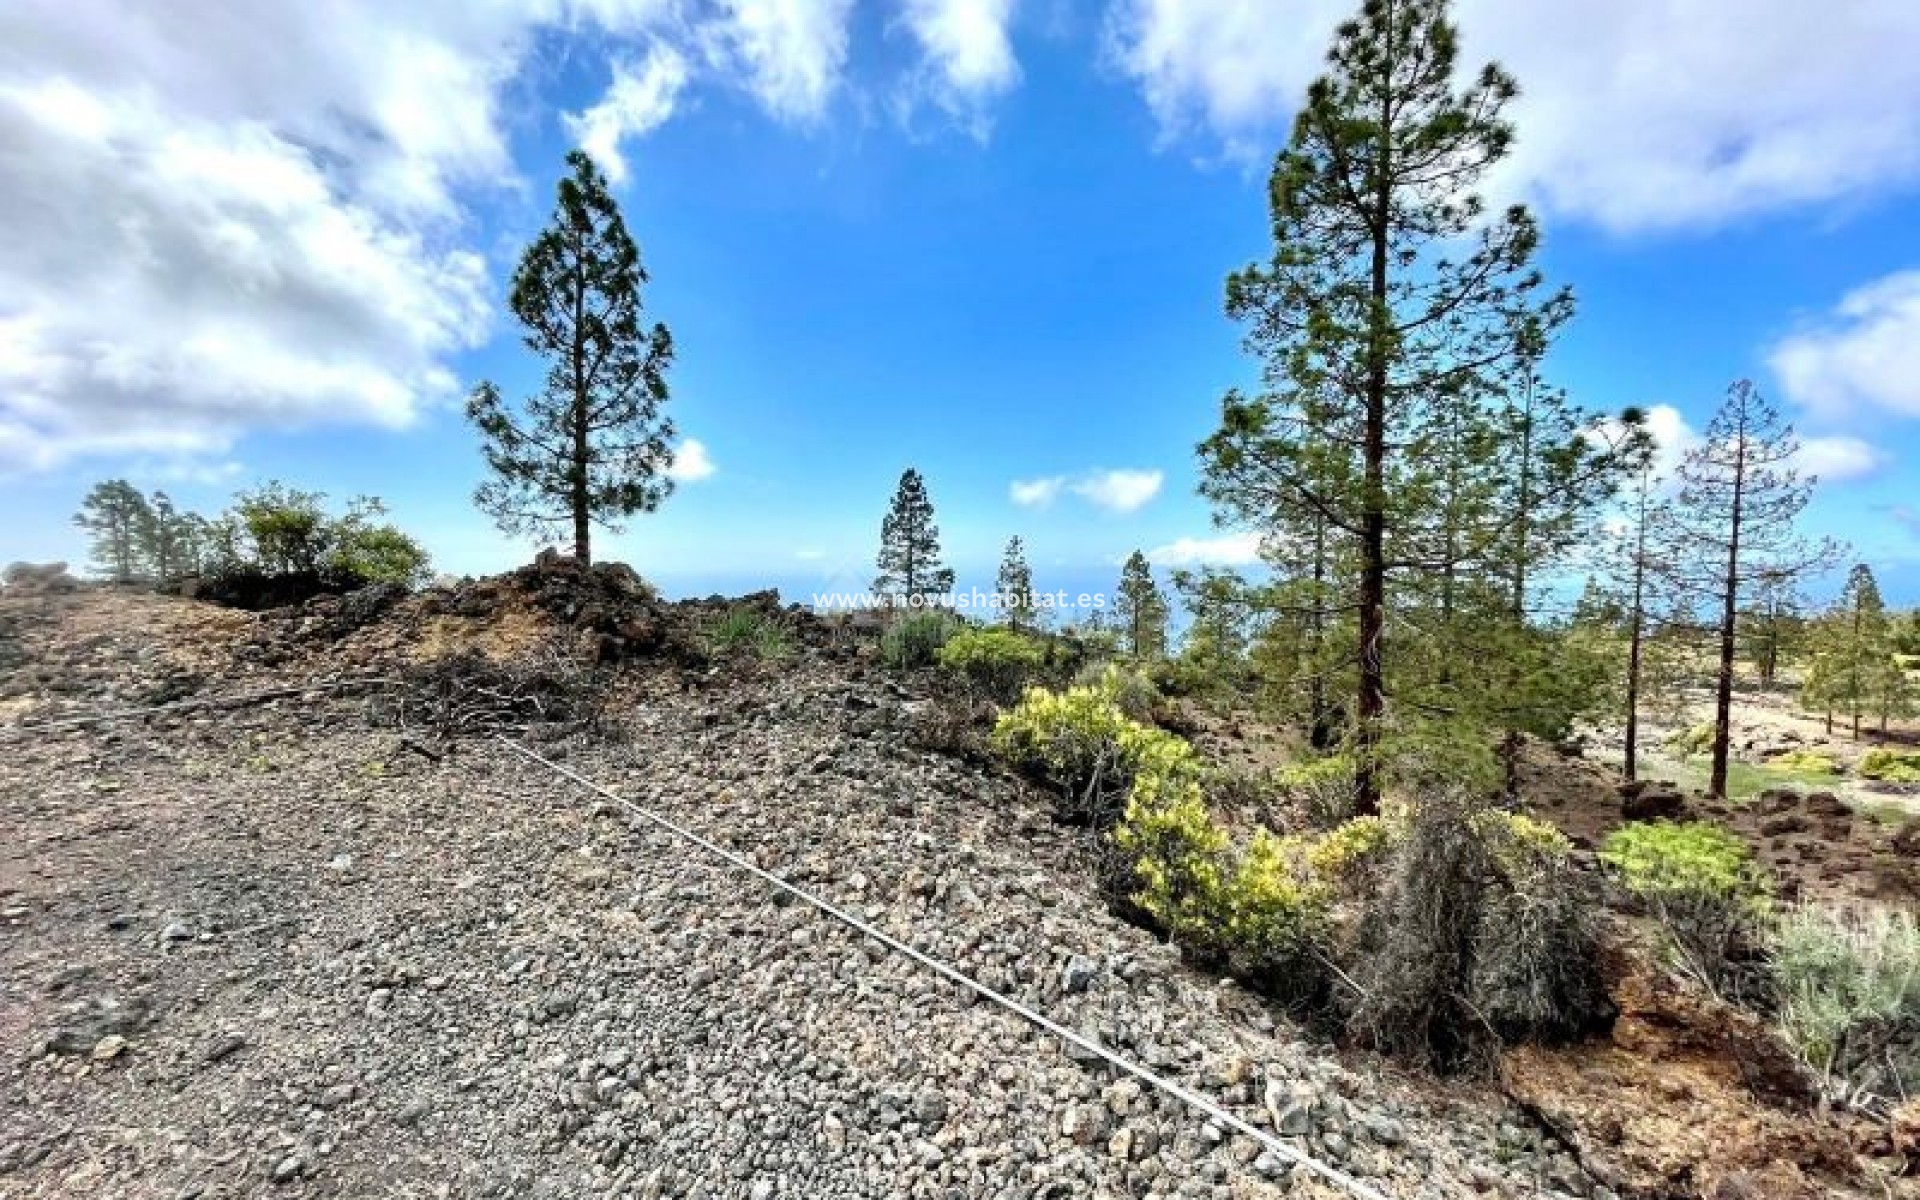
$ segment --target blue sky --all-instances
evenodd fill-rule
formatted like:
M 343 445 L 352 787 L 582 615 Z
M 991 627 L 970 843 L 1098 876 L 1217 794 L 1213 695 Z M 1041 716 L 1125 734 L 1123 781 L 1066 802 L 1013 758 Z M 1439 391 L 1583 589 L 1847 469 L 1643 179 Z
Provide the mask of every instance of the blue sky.
M 83 556 L 68 518 L 89 481 L 118 474 L 212 510 L 236 487 L 272 477 L 341 498 L 378 493 L 451 572 L 501 570 L 531 556 L 469 507 L 481 465 L 458 399 L 483 376 L 516 396 L 538 379 L 507 321 L 501 294 L 519 247 L 546 218 L 562 153 L 583 140 L 606 162 L 653 276 L 647 303 L 677 338 L 671 410 L 705 477 L 687 478 L 663 510 L 596 544 L 675 592 L 864 585 L 893 481 L 908 464 L 925 473 L 961 583 L 986 583 L 1009 534 L 1025 536 L 1041 588 L 1106 586 L 1136 546 L 1167 564 L 1246 557 L 1194 494 L 1193 444 L 1211 431 L 1220 392 L 1253 376 L 1220 305 L 1225 272 L 1267 252 L 1264 171 L 1345 3 L 1235 0 L 554 0 L 538 6 L 417 5 L 401 17 L 352 3 L 327 16 L 206 4 L 205 20 L 153 22 L 135 6 L 27 4 L 1 18 L 0 181 L 22 237 L 0 252 L 0 500 L 10 513 L 0 559 Z M 1520 150 L 1495 192 L 1535 202 L 1546 225 L 1545 270 L 1577 290 L 1581 313 L 1551 360 L 1552 376 L 1591 408 L 1655 405 L 1674 448 L 1705 421 L 1729 380 L 1750 375 L 1797 420 L 1823 482 L 1807 525 L 1851 541 L 1899 602 L 1920 596 L 1920 219 L 1919 7 L 1893 0 L 1849 0 L 1812 19 L 1798 0 L 1571 0 L 1549 21 L 1532 0 L 1462 0 L 1467 55 L 1497 54 L 1521 79 Z

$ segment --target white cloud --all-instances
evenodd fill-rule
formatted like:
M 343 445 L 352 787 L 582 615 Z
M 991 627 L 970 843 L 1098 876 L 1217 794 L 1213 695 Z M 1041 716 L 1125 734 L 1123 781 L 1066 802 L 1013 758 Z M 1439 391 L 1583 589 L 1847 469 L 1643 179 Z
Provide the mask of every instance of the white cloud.
M 1159 493 L 1165 477 L 1160 470 L 1116 469 L 1093 472 L 1067 484 L 1069 490 L 1095 505 L 1117 513 L 1129 513 L 1142 507 Z
M 1800 452 L 1791 465 L 1803 473 L 1814 475 L 1824 482 L 1837 483 L 1861 478 L 1871 474 L 1886 464 L 1889 458 L 1883 451 L 1860 438 L 1844 435 L 1802 436 Z M 1646 408 L 1646 427 L 1655 444 L 1655 473 L 1670 488 L 1675 487 L 1676 473 L 1685 455 L 1701 443 L 1701 435 L 1678 409 L 1669 404 L 1658 404 Z M 1617 423 L 1609 422 L 1609 428 L 1618 430 Z
M 1566 0 L 1461 0 L 1462 64 L 1472 70 L 1491 56 L 1515 73 L 1523 92 L 1513 111 L 1520 135 L 1506 183 L 1559 212 L 1586 217 L 1615 230 L 1713 224 L 1751 213 L 1881 191 L 1920 180 L 1920 74 L 1911 70 L 1911 47 L 1920 41 L 1920 7 L 1907 0 L 1854 0 L 1837 5 L 1711 0 Z M 1351 0 L 1296 0 L 1281 17 L 1269 0 L 1114 0 L 1108 19 L 1110 56 L 1137 84 L 1167 135 L 1205 129 L 1234 155 L 1263 158 L 1276 150 L 1307 84 L 1319 72 L 1334 29 L 1354 9 Z
M 1011 90 L 1019 82 L 1020 72 L 1007 31 L 1015 0 L 905 0 L 903 23 L 921 48 L 923 72 L 921 87 L 942 109 L 967 121 L 977 136 L 985 137 L 984 105 Z
M 1654 461 L 1655 473 L 1663 479 L 1672 480 L 1686 454 L 1700 444 L 1699 434 L 1675 406 L 1668 404 L 1656 404 L 1646 408 L 1646 428 L 1655 445 Z
M 697 439 L 689 438 L 682 441 L 675 451 L 675 459 L 668 471 L 669 477 L 679 483 L 692 483 L 708 479 L 718 471 L 705 444 Z
M 821 117 L 842 73 L 848 52 L 848 22 L 854 0 L 717 0 L 725 18 L 706 27 L 703 34 L 710 58 L 719 68 L 744 74 L 744 84 L 769 112 L 787 121 L 810 122 Z
M 851 0 L 541 0 L 514 5 L 452 0 L 241 5 L 185 0 L 160 8 L 127 0 L 83 4 L 26 0 L 0 8 L 0 189 L 10 200 L 0 251 L 0 470 L 49 468 L 82 455 L 217 457 L 248 431 L 344 423 L 399 429 L 459 390 L 451 357 L 487 338 L 497 306 L 468 206 L 475 189 L 518 188 L 504 98 L 541 38 L 556 34 L 587 42 L 619 65 L 608 96 L 572 120 L 573 130 L 618 172 L 620 142 L 668 119 L 687 88 L 704 81 L 741 86 L 779 119 L 817 118 L 844 70 Z
M 627 167 L 619 147 L 623 140 L 641 137 L 665 123 L 673 114 L 679 97 L 689 80 L 688 62 L 681 52 L 665 42 L 655 41 L 639 64 L 622 63 L 615 65 L 613 81 L 601 100 L 580 114 L 566 114 L 563 121 L 578 143 L 602 168 L 614 184 L 627 179 Z
M 211 120 L 161 111 L 134 93 L 90 92 L 69 80 L 0 80 L 0 122 L 10 129 L 0 177 L 14 202 L 11 235 L 0 246 L 0 438 L 10 465 L 49 466 L 78 454 L 146 450 L 170 454 L 218 452 L 249 426 L 294 427 L 325 421 L 404 427 L 433 399 L 455 390 L 443 356 L 479 341 L 489 321 L 481 259 L 435 239 L 433 225 L 412 219 L 416 208 L 438 208 L 428 197 L 442 168 L 397 165 L 382 178 L 410 175 L 420 185 L 394 201 L 381 182 L 348 195 L 312 151 L 256 122 Z
M 1243 532 L 1210 537 L 1183 537 L 1147 552 L 1148 559 L 1157 566 L 1186 567 L 1203 565 L 1226 566 L 1250 565 L 1260 562 L 1262 537 L 1259 533 Z
M 1902 416 L 1920 416 L 1920 270 L 1907 270 L 1886 277 L 1844 296 L 1834 314 L 1783 339 L 1769 354 L 1769 363 L 1782 382 L 1788 396 L 1818 415 L 1832 419 L 1867 415 L 1875 409 Z
M 1860 438 L 1836 435 L 1804 438 L 1793 465 L 1802 472 L 1817 477 L 1821 482 L 1834 483 L 1862 478 L 1873 473 L 1886 464 L 1888 457 L 1883 451 Z
M 1064 477 L 1057 476 L 1024 481 L 1015 481 L 1010 484 L 1009 492 L 1012 502 L 1023 507 L 1044 507 L 1051 504 L 1058 496 L 1066 481 Z
M 1157 469 L 1106 469 L 1086 472 L 1076 476 L 1061 475 L 1016 481 L 1010 484 L 1009 495 L 1014 504 L 1024 507 L 1046 507 L 1055 501 L 1064 490 L 1090 503 L 1116 513 L 1130 513 L 1142 507 L 1158 494 L 1164 481 L 1164 473 Z

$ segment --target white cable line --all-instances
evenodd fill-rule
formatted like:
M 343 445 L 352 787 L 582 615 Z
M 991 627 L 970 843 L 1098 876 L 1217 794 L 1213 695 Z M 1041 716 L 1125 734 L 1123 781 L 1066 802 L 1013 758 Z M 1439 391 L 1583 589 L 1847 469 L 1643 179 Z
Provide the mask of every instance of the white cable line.
M 196 697 L 161 705 L 62 718 L 30 723 L 0 726 L 0 737 L 15 733 L 32 733 L 65 727 L 134 718 L 158 713 L 303 694 L 315 691 L 334 691 L 363 686 L 398 686 L 402 681 L 377 677 L 364 677 L 353 679 L 280 686 L 273 688 L 207 697 Z
M 1206 1098 L 1118 1054 L 888 934 L 832 904 L 763 869 L 739 855 L 547 759 L 500 733 L 494 737 L 513 751 L 727 861 L 942 976 L 969 989 L 1053 1035 L 1086 1050 L 1132 1076 L 1248 1136 L 1283 1159 L 1321 1177 L 1362 1200 L 1391 1200 L 1384 1193 L 1264 1132 Z M 374 677 L 267 689 L 23 725 L 0 727 L 0 735 L 37 732 L 66 726 L 119 720 L 178 710 L 359 686 L 397 685 L 399 681 Z
M 758 866 L 747 859 L 525 747 L 502 734 L 494 734 L 502 744 L 530 760 L 765 881 L 942 976 L 964 986 L 1042 1029 L 1103 1059 L 1119 1069 L 1252 1138 L 1276 1155 L 1325 1179 L 1362 1200 L 1389 1200 L 1382 1192 L 1264 1132 L 1192 1090 L 1163 1077 L 976 980 L 815 895 Z

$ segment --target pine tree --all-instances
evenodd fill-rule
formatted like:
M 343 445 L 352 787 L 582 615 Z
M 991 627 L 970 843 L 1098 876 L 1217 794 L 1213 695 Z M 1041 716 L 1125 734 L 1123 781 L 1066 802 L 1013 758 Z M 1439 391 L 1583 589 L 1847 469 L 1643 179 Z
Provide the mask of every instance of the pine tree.
M 1022 539 L 1014 535 L 1007 544 L 997 577 L 998 596 L 1005 607 L 1005 622 L 1016 631 L 1029 631 L 1037 627 L 1040 616 L 1036 607 L 1031 571 L 1026 559 Z
M 1176 570 L 1172 576 L 1173 585 L 1190 617 L 1181 652 L 1182 658 L 1218 677 L 1218 682 L 1230 682 L 1247 657 L 1252 619 L 1252 597 L 1246 580 L 1238 572 L 1203 566 L 1199 571 Z
M 1793 580 L 1830 562 L 1837 550 L 1830 542 L 1807 543 L 1796 536 L 1793 523 L 1808 502 L 1814 480 L 1800 478 L 1790 464 L 1800 450 L 1791 428 L 1748 380 L 1735 382 L 1705 431 L 1701 443 L 1687 453 L 1679 471 L 1681 490 L 1673 514 L 1677 539 L 1675 564 L 1697 564 L 1691 583 L 1717 600 L 1718 658 L 1710 795 L 1724 799 L 1726 794 L 1738 611 L 1760 579 Z
M 1625 610 L 1629 647 L 1627 659 L 1624 692 L 1625 709 L 1623 774 L 1629 781 L 1637 779 L 1638 729 L 1647 641 L 1650 593 L 1656 580 L 1657 562 L 1652 552 L 1654 476 L 1651 454 L 1644 457 L 1630 494 L 1629 520 L 1620 544 L 1627 550 L 1624 563 L 1628 598 Z
M 523 328 L 526 346 L 548 362 L 545 386 L 515 415 L 490 381 L 479 384 L 468 401 L 467 414 L 480 432 L 491 477 L 475 493 L 475 503 L 509 533 L 541 535 L 570 526 L 576 560 L 591 562 L 591 525 L 617 530 L 621 518 L 654 511 L 672 491 L 673 425 L 659 410 L 668 397 L 666 371 L 673 358 L 672 336 L 662 323 L 643 328 L 641 288 L 649 279 L 604 177 L 586 154 L 576 150 L 566 155 L 571 174 L 560 180 L 552 223 L 525 250 L 511 283 L 510 307 Z
M 953 589 L 954 572 L 942 564 L 938 529 L 934 521 L 934 510 L 920 473 L 910 467 L 902 474 L 881 528 L 881 545 L 877 562 L 880 571 L 873 590 L 912 607 L 928 607 Z
M 1775 685 L 1783 656 L 1789 652 L 1801 624 L 1801 601 L 1792 578 L 1765 574 L 1755 580 L 1753 601 L 1740 615 L 1741 630 L 1763 691 L 1771 690 Z
M 1339 608 L 1354 615 L 1356 807 L 1366 813 L 1378 806 L 1391 653 L 1386 634 L 1395 577 L 1413 571 L 1429 582 L 1480 557 L 1519 522 L 1496 504 L 1500 455 L 1511 452 L 1514 413 L 1496 399 L 1545 348 L 1572 310 L 1567 293 L 1545 294 L 1532 262 L 1539 239 L 1534 221 L 1522 207 L 1489 218 L 1473 189 L 1510 148 L 1513 133 L 1501 115 L 1516 86 L 1497 66 L 1486 66 L 1463 91 L 1454 91 L 1457 43 L 1446 0 L 1368 0 L 1359 17 L 1340 27 L 1327 74 L 1312 85 L 1270 181 L 1274 257 L 1228 278 L 1227 312 L 1248 324 L 1247 346 L 1265 361 L 1264 389 L 1257 396 L 1227 395 L 1220 430 L 1202 445 L 1203 492 L 1239 522 L 1279 535 L 1321 521 L 1326 537 L 1351 543 L 1353 594 Z M 1443 579 L 1425 605 L 1446 614 Z M 1470 455 L 1459 459 L 1434 451 L 1442 441 Z
M 114 583 L 126 584 L 141 578 L 150 566 L 142 552 L 142 535 L 153 520 L 146 499 L 125 479 L 113 479 L 96 484 L 84 498 L 73 523 L 89 533 L 94 567 Z
M 1903 703 L 1904 677 L 1894 657 L 1891 625 L 1874 574 L 1865 562 L 1851 568 L 1844 588 L 1822 622 L 1816 652 L 1803 693 L 1804 703 L 1826 711 L 1829 733 L 1835 708 L 1849 714 L 1853 738 L 1860 739 L 1864 714 L 1874 712 L 1888 716 Z
M 1137 659 L 1144 660 L 1161 658 L 1165 656 L 1169 603 L 1154 580 L 1147 558 L 1137 549 L 1126 559 L 1118 586 L 1116 609 L 1122 634 L 1130 654 Z
M 196 569 L 198 553 L 195 544 L 201 519 L 194 514 L 179 511 L 165 491 L 155 491 L 148 499 L 146 516 L 142 524 L 139 539 L 143 556 L 150 565 L 155 582 L 163 586 Z

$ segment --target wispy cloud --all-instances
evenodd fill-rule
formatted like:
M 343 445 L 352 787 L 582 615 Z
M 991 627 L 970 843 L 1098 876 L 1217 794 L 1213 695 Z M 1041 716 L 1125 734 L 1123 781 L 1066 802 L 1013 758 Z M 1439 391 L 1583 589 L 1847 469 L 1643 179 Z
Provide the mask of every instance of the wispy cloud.
M 1020 73 L 1007 28 L 1014 9 L 1014 0 L 905 0 L 901 22 L 921 47 L 921 70 L 912 83 L 909 101 L 925 97 L 965 124 L 975 137 L 984 139 L 988 131 L 987 105 L 1019 84 Z
M 625 181 L 628 171 L 621 149 L 622 141 L 643 136 L 671 119 L 679 97 L 689 80 L 688 63 L 682 53 L 667 43 L 655 41 L 642 62 L 615 64 L 612 83 L 599 102 L 578 114 L 564 114 L 563 121 L 582 149 L 592 156 L 615 184 Z
M 1504 188 L 1616 230 L 1714 226 L 1755 213 L 1884 192 L 1920 179 L 1920 75 L 1911 68 L 1911 48 L 1920 38 L 1920 7 L 1909 0 L 1854 0 L 1838 5 L 1717 0 L 1568 0 L 1459 0 L 1466 66 L 1494 58 L 1513 71 L 1522 88 L 1512 114 L 1524 133 L 1507 165 Z M 1350 0 L 1115 0 L 1108 13 L 1109 58 L 1134 80 L 1168 139 L 1199 132 L 1234 156 L 1252 159 L 1273 153 L 1310 80 L 1325 69 L 1323 54 L 1338 23 L 1354 11 Z M 1760 89 L 1733 81 L 1766 80 Z
M 1244 532 L 1208 537 L 1182 537 L 1146 552 L 1148 558 L 1155 566 L 1184 567 L 1205 565 L 1226 566 L 1250 565 L 1260 561 L 1262 537 L 1259 533 Z
M 1009 496 L 1015 504 L 1025 507 L 1047 507 L 1065 492 L 1112 512 L 1124 514 L 1138 510 L 1159 494 L 1164 482 L 1164 473 L 1157 469 L 1120 468 L 1094 470 L 1071 476 L 1061 475 L 1014 481 L 1009 488 Z
M 1010 499 L 1017 505 L 1024 507 L 1046 507 L 1056 499 L 1065 483 L 1064 477 L 1049 477 L 1030 480 L 1012 482 L 1009 487 Z
M 1824 418 L 1841 422 L 1882 413 L 1909 417 L 1920 416 L 1920 269 L 1895 273 L 1847 294 L 1831 314 L 1782 339 L 1772 350 L 1768 360 L 1791 399 Z
M 1804 473 L 1816 476 L 1823 482 L 1834 483 L 1864 478 L 1877 471 L 1889 461 L 1889 456 L 1881 449 L 1860 438 L 1836 435 L 1804 438 L 1794 465 Z

